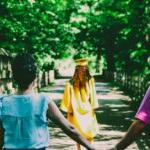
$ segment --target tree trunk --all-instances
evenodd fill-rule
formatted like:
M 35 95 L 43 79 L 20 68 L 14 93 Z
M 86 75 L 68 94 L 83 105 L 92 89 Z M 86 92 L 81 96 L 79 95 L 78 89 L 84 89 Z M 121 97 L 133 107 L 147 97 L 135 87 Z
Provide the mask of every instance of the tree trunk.
M 115 69 L 114 56 L 114 50 L 112 49 L 107 49 L 106 57 L 107 65 L 107 69 L 110 75 L 109 76 L 110 80 L 113 80 L 114 76 L 113 78 L 113 74 Z

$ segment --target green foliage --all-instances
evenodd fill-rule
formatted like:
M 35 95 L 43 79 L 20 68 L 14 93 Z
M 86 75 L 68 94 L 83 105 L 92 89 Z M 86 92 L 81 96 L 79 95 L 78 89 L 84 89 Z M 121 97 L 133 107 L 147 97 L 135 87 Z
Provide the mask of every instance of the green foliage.
M 52 63 L 48 62 L 44 64 L 43 63 L 42 70 L 46 71 L 53 70 L 54 70 L 54 62 L 50 62 Z
M 58 3 L 59 2 L 46 0 L 40 1 L 36 0 L 33 4 L 26 0 L 24 1 L 13 0 L 8 1 L 0 2 L 0 10 L 2 15 L 0 18 L 0 27 L 2 40 L 1 41 L 1 47 L 2 47 L 8 50 L 12 53 L 29 52 L 33 54 L 38 53 L 38 55 L 48 54 L 54 57 L 65 57 L 69 55 L 69 48 L 68 48 L 71 44 L 73 37 L 73 36 L 70 29 L 69 31 L 69 25 L 64 23 L 63 19 L 64 12 L 60 10 L 66 5 L 61 5 L 61 9 L 59 4 L 63 4 L 63 0 Z M 57 12 L 61 11 L 61 13 L 61 14 Z
M 86 51 L 82 50 L 83 51 L 79 51 L 76 53 L 75 54 L 73 57 L 74 60 L 83 58 L 87 58 L 88 57 L 88 53 Z
M 83 52 L 87 53 L 90 57 L 93 55 L 97 57 L 96 63 L 103 62 L 104 68 L 110 71 L 119 71 L 126 72 L 129 74 L 139 74 L 149 76 L 150 74 L 148 62 L 148 58 L 150 54 L 150 1 L 148 0 L 143 1 L 141 0 L 98 0 L 55 0 L 36 0 L 32 3 L 27 0 L 22 1 L 16 0 L 6 0 L 0 2 L 0 32 L 1 30 L 0 39 L 1 37 L 0 47 L 8 50 L 12 53 L 29 52 L 34 54 L 41 69 L 44 64 L 50 64 L 48 63 L 55 59 L 61 59 L 73 56 L 75 51 L 78 55 Z M 102 57 L 104 61 L 99 61 Z M 47 60 L 48 57 L 51 58 Z

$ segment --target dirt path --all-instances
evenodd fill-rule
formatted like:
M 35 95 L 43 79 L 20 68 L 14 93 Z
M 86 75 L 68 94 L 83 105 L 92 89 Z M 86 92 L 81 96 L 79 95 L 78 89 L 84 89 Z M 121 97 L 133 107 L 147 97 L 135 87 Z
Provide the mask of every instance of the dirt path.
M 131 119 L 135 118 L 134 117 L 135 112 L 133 112 L 129 106 L 122 101 L 123 100 L 129 100 L 129 97 L 125 96 L 122 92 L 117 90 L 116 88 L 112 87 L 107 83 L 100 82 L 96 82 L 96 86 L 97 96 L 99 101 L 100 107 L 97 111 L 97 117 L 99 124 L 100 131 L 98 135 L 96 136 L 94 145 L 100 150 L 106 150 L 114 146 L 117 142 L 124 134 L 125 132 L 128 128 L 132 121 Z M 48 149 L 53 150 L 60 150 L 58 149 L 67 150 L 75 150 L 75 142 L 73 141 L 68 137 L 52 122 L 50 122 L 50 127 L 49 129 L 51 137 L 49 141 L 50 145 Z M 44 91 L 50 93 L 54 100 L 58 101 L 61 99 L 66 79 L 61 79 L 63 80 L 56 80 L 56 82 L 55 86 L 49 88 L 45 88 Z M 136 143 L 133 143 L 129 148 L 128 146 L 127 150 L 139 150 L 139 149 Z M 142 150 L 146 150 L 141 148 L 140 148 Z

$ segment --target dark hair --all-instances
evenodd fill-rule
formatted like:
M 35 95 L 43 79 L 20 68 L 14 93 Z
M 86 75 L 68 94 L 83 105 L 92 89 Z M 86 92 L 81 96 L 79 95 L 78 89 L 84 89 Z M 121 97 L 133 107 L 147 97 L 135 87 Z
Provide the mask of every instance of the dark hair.
M 21 54 L 17 55 L 13 60 L 12 63 L 12 69 L 13 77 L 16 83 L 18 84 L 19 88 L 23 89 L 27 89 L 29 85 L 33 82 L 36 77 L 37 69 L 34 58 L 29 54 Z

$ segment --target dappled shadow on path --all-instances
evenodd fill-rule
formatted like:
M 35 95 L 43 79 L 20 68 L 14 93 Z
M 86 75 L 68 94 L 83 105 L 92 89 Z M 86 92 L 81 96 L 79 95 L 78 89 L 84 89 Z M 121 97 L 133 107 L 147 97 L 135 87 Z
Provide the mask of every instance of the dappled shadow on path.
M 130 101 L 129 97 L 125 96 L 122 91 L 119 91 L 117 87 L 113 87 L 109 84 L 104 82 L 97 82 L 96 84 L 96 88 L 98 100 L 100 105 L 99 109 L 97 111 L 97 118 L 99 125 L 100 128 L 99 133 L 95 138 L 95 146 L 100 150 L 106 150 L 114 146 L 120 139 L 125 133 L 125 132 L 133 121 L 135 113 L 130 107 L 130 106 L 123 102 L 124 101 Z M 53 122 L 50 121 L 49 124 L 50 127 L 49 130 L 51 136 L 50 141 L 50 145 L 48 149 L 55 150 L 60 150 L 58 149 L 67 150 L 74 150 L 75 148 L 75 142 L 65 135 L 60 128 L 56 126 Z M 150 137 L 143 133 L 142 137 L 134 143 L 131 146 L 126 149 L 131 150 L 148 150 L 150 149 L 149 145 L 150 141 L 149 142 Z M 51 88 L 46 91 L 53 95 L 54 96 L 52 96 L 54 100 L 60 100 L 62 97 L 63 90 L 65 83 L 65 81 L 60 81 L 62 82 L 56 84 L 55 86 Z M 59 106 L 60 101 L 56 101 L 57 105 Z
M 102 146 L 101 147 L 102 150 L 106 150 L 114 146 L 117 142 L 124 134 L 124 133 L 132 122 L 130 118 L 133 118 L 134 114 L 134 112 L 130 110 L 129 106 L 123 103 L 121 100 L 129 98 L 125 96 L 124 96 L 122 92 L 123 91 L 118 91 L 117 88 L 113 87 L 111 87 L 109 83 L 101 82 L 98 83 L 96 83 L 96 89 L 99 101 L 100 108 L 97 111 L 97 119 L 99 123 L 100 130 L 99 134 L 95 137 L 96 143 L 98 147 Z M 131 150 L 136 149 L 137 149 L 136 144 L 134 144 L 128 148 Z
M 105 144 L 109 147 L 113 146 L 125 133 L 133 121 L 135 113 L 135 111 L 131 109 L 131 107 L 123 102 L 124 101 L 126 101 L 131 100 L 126 96 L 124 96 L 122 91 L 117 90 L 117 88 L 112 87 L 107 83 L 98 83 L 100 84 L 96 84 L 96 88 L 99 94 L 97 94 L 101 97 L 99 97 L 100 107 L 97 112 L 97 117 L 98 121 L 100 124 L 100 133 L 96 138 L 97 141 L 104 141 Z M 135 143 L 133 144 L 129 147 L 126 149 L 133 150 L 131 149 L 149 150 L 150 148 L 150 135 L 145 134 L 145 131 L 137 141 L 136 139 L 136 145 Z M 148 129 L 144 129 L 147 130 L 148 132 Z

